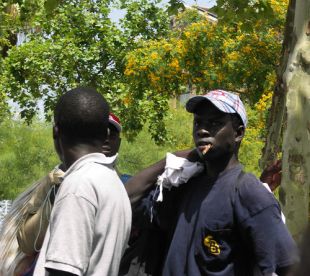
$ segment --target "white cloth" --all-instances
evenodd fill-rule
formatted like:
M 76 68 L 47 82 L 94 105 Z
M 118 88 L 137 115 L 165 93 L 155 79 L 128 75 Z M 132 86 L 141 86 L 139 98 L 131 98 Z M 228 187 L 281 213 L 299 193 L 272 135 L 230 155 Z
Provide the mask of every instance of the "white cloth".
M 163 187 L 168 188 L 166 189 L 171 189 L 171 187 L 178 187 L 183 184 L 187 182 L 190 178 L 202 172 L 204 168 L 202 163 L 196 162 L 191 162 L 184 158 L 178 157 L 170 153 L 166 153 L 166 162 L 165 171 L 158 177 L 157 184 L 159 187 L 159 193 L 158 197 L 156 201 L 161 203 L 163 200 Z
M 46 275 L 45 267 L 68 272 L 76 275 L 109 276 L 117 275 L 121 258 L 129 238 L 131 223 L 131 208 L 128 196 L 123 185 L 113 167 L 114 158 L 108 158 L 99 153 L 93 153 L 82 157 L 71 166 L 66 173 L 55 200 L 50 222 L 33 276 L 41 276 Z

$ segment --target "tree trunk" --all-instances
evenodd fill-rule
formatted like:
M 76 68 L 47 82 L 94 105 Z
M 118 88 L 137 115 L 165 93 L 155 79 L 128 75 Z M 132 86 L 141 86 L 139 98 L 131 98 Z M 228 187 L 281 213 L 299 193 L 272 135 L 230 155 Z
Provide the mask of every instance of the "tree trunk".
M 282 150 L 282 142 L 283 126 L 286 125 L 286 110 L 285 106 L 287 90 L 285 85 L 285 81 L 283 78 L 283 76 L 287 67 L 289 56 L 295 46 L 296 40 L 293 34 L 293 25 L 295 13 L 295 5 L 296 1 L 292 0 L 289 5 L 286 20 L 283 44 L 280 65 L 277 71 L 277 81 L 275 87 L 272 101 L 272 105 L 270 111 L 267 126 L 268 131 L 265 145 L 260 163 L 261 170 L 263 169 L 277 159 L 278 155 Z
M 261 166 L 265 166 L 271 161 L 275 159 L 279 150 L 281 143 L 281 133 L 283 130 L 282 163 L 282 181 L 279 193 L 280 200 L 284 213 L 287 218 L 287 224 L 293 236 L 298 240 L 308 221 L 309 207 L 310 161 L 310 1 L 306 0 L 290 1 L 286 25 L 285 36 L 283 44 L 282 58 L 280 68 L 278 74 L 278 80 L 274 95 L 269 124 L 268 135 L 261 162 Z
M 0 33 L 1 35 L 2 36 L 7 39 L 7 43 L 3 44 L 1 49 L 0 54 L 2 58 L 6 58 L 10 49 L 17 44 L 17 35 L 16 31 L 10 30 L 6 30 L 2 29 Z M 18 18 L 20 14 L 19 10 L 19 6 L 20 5 L 12 3 L 14 4 L 7 3 L 9 4 L 6 4 L 3 12 L 7 14 L 10 18 L 14 19 Z

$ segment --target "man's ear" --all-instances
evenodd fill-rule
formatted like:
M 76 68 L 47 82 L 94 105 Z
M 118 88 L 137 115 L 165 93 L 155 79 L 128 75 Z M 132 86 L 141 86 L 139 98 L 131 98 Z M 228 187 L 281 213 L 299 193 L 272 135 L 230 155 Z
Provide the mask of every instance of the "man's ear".
M 235 138 L 235 142 L 240 143 L 244 136 L 245 132 L 245 127 L 243 125 L 239 125 L 239 126 L 236 131 L 235 134 L 236 135 Z
M 54 140 L 58 138 L 59 136 L 59 129 L 57 125 L 53 125 L 53 138 Z

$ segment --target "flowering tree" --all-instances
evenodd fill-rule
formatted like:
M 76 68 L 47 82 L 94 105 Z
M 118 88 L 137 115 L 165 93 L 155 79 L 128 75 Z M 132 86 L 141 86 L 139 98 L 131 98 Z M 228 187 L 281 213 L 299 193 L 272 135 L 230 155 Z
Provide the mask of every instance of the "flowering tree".
M 155 128 L 150 129 L 154 137 L 163 130 L 162 117 L 168 107 L 168 99 L 192 88 L 198 93 L 203 93 L 208 90 L 216 88 L 222 88 L 239 92 L 242 98 L 251 105 L 256 107 L 262 114 L 261 126 L 263 130 L 266 110 L 271 104 L 272 93 L 276 76 L 275 71 L 280 58 L 282 34 L 282 29 L 284 25 L 287 1 L 264 1 L 265 12 L 251 18 L 245 18 L 245 14 L 240 13 L 241 17 L 222 17 L 226 11 L 235 8 L 231 6 L 237 1 L 218 1 L 217 11 L 220 17 L 218 25 L 211 22 L 204 16 L 200 14 L 195 10 L 189 9 L 177 16 L 175 26 L 166 37 L 157 40 L 141 41 L 140 46 L 127 54 L 125 74 L 130 88 L 126 100 L 129 108 L 140 106 L 140 113 L 143 114 L 143 103 L 161 101 L 161 105 L 156 104 L 151 107 L 154 120 L 160 121 L 160 124 L 154 124 Z M 257 6 L 247 6 L 250 13 L 261 7 Z M 264 18 L 268 13 L 268 21 Z M 134 107 L 131 103 L 135 103 Z
M 137 134 L 148 121 L 152 137 L 159 143 L 166 138 L 164 119 L 168 108 L 169 99 L 192 88 L 198 93 L 219 87 L 239 92 L 245 101 L 256 108 L 262 114 L 259 129 L 263 129 L 266 109 L 270 106 L 276 67 L 280 56 L 282 33 L 287 1 L 283 0 L 253 1 L 217 1 L 218 24 L 211 23 L 202 15 L 192 10 L 187 10 L 176 17 L 176 28 L 169 30 L 169 20 L 168 13 L 157 5 L 158 1 L 146 0 L 116 1 L 97 1 L 77 0 L 73 1 L 41 0 L 16 1 L 11 13 L 6 13 L 6 34 L 1 34 L 0 49 L 6 51 L 0 62 L 0 90 L 3 96 L 12 99 L 20 105 L 23 117 L 30 121 L 38 111 L 38 102 L 43 100 L 47 119 L 56 100 L 63 92 L 77 85 L 89 85 L 97 87 L 111 103 L 115 111 L 124 118 L 125 131 L 131 137 Z M 120 22 L 121 28 L 114 24 L 108 16 L 112 6 L 116 4 L 127 11 L 125 18 Z M 27 38 L 21 46 L 16 47 L 7 34 L 11 32 L 16 33 L 23 30 Z M 169 7 L 172 12 L 183 7 L 182 1 L 170 0 Z M 10 6 L 5 2 L 5 11 Z

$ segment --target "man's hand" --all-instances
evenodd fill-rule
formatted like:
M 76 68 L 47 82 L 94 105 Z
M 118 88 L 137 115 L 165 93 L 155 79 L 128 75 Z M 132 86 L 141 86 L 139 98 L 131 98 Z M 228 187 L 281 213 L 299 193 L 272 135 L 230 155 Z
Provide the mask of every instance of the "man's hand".
M 267 183 L 272 191 L 273 191 L 279 186 L 281 182 L 282 164 L 281 160 L 278 160 L 266 168 L 264 170 L 261 175 L 260 180 L 265 183 Z
M 196 148 L 192 149 L 185 150 L 174 152 L 174 156 L 175 155 L 178 157 L 186 158 L 188 161 L 193 162 L 202 162 L 201 156 Z

